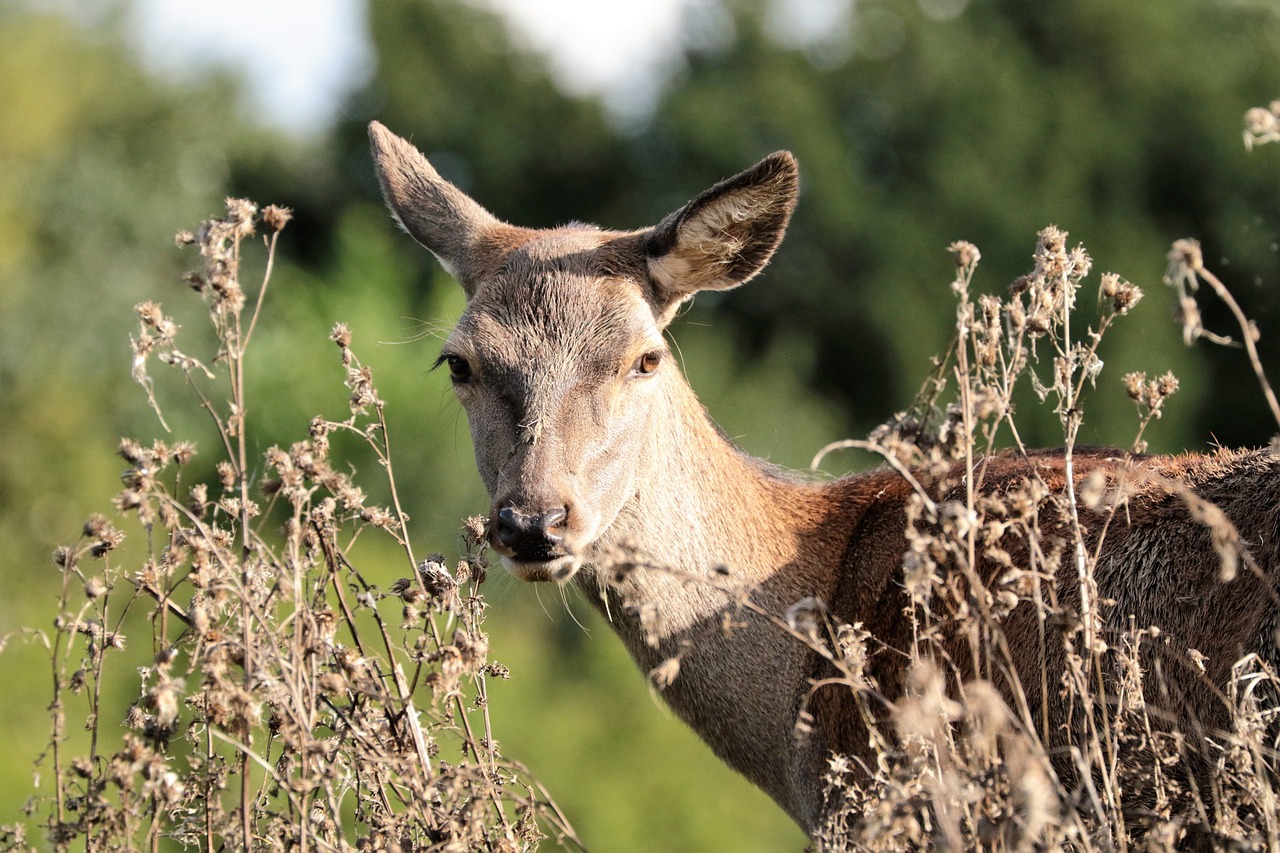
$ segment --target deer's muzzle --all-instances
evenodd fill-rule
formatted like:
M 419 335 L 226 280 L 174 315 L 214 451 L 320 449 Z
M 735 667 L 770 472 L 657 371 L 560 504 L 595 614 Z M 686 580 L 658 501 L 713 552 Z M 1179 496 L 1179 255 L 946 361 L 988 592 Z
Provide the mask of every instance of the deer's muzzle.
M 565 507 L 557 507 L 538 513 L 527 513 L 513 506 L 507 506 L 499 510 L 492 527 L 492 543 L 496 550 L 516 561 L 531 563 L 542 563 L 564 556 L 564 535 L 569 513 Z

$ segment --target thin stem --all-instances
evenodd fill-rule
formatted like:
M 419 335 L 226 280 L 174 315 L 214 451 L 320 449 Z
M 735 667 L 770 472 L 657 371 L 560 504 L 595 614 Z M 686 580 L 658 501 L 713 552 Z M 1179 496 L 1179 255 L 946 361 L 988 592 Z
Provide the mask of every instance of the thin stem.
M 242 347 L 242 351 L 247 348 L 260 314 L 263 304 L 266 291 L 270 282 L 274 264 L 276 245 L 279 234 L 278 230 L 269 237 L 266 264 L 262 282 L 258 292 L 248 328 L 244 336 Z
M 1272 387 L 1266 377 L 1256 346 L 1258 335 L 1257 326 L 1249 320 L 1230 292 L 1216 275 L 1204 267 L 1201 256 L 1197 253 L 1192 265 L 1191 269 L 1209 283 L 1217 295 L 1229 308 L 1242 331 L 1242 339 L 1252 367 L 1269 406 L 1274 420 L 1280 425 L 1280 404 Z
M 382 440 L 382 444 L 380 448 L 375 447 L 385 470 L 394 510 L 396 514 L 398 527 L 401 534 L 402 543 L 409 561 L 414 578 L 418 578 L 417 563 L 407 533 L 407 517 L 403 511 L 390 459 L 391 455 L 389 431 L 386 423 L 384 407 L 380 399 L 375 406 Z
M 912 486 L 933 518 L 937 516 L 937 506 L 924 488 L 905 465 L 890 451 L 873 442 L 854 439 L 847 439 L 830 443 L 821 448 L 810 463 L 810 468 L 815 469 L 820 465 L 824 457 L 834 451 L 845 449 L 862 449 L 879 455 Z

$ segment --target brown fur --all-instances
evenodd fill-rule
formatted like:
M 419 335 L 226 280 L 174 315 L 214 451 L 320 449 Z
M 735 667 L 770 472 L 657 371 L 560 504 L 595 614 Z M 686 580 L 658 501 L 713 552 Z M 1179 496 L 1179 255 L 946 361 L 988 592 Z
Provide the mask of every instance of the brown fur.
M 867 757 L 867 737 L 847 689 L 822 688 L 813 699 L 814 735 L 797 739 L 794 725 L 813 681 L 830 673 L 812 649 L 757 614 L 742 611 L 722 585 L 689 581 L 724 576 L 751 590 L 751 599 L 766 615 L 781 616 L 796 602 L 815 597 L 843 622 L 861 622 L 885 648 L 873 658 L 873 674 L 890 699 L 903 690 L 910 637 L 902 579 L 907 481 L 888 469 L 818 485 L 786 476 L 741 453 L 717 431 L 670 357 L 649 373 L 638 368 L 645 353 L 666 354 L 662 332 L 682 302 L 699 289 L 736 287 L 760 271 L 780 240 L 795 201 L 798 176 L 791 156 L 781 152 L 706 192 L 650 230 L 611 233 L 583 225 L 539 232 L 504 225 L 442 180 L 414 148 L 374 122 L 370 129 L 383 192 L 400 222 L 462 279 L 469 305 L 445 346 L 445 357 L 463 365 L 455 386 L 470 421 L 480 471 L 497 513 L 507 507 L 531 514 L 564 509 L 555 558 L 528 560 L 494 540 L 510 571 L 527 580 L 575 580 L 604 611 L 641 669 L 649 672 L 675 658 L 680 668 L 663 697 L 721 758 L 765 790 L 808 832 L 818 831 L 823 809 L 822 777 L 831 750 Z M 1208 657 L 1207 676 L 1191 670 L 1173 650 L 1159 659 L 1168 683 L 1148 701 L 1187 727 L 1211 731 L 1225 725 L 1227 709 L 1219 697 L 1233 662 L 1250 650 L 1274 660 L 1272 583 L 1280 525 L 1277 461 L 1267 452 L 1138 459 L 1081 450 L 1073 460 L 1078 481 L 1097 468 L 1131 485 L 1128 502 L 1112 519 L 1096 566 L 1101 595 L 1114 600 L 1105 628 L 1118 635 L 1129 623 L 1161 625 L 1177 651 L 1192 645 Z M 1062 642 L 1052 638 L 1041 657 L 1037 612 L 1023 603 L 1003 627 L 1034 721 L 1058 737 L 1068 724 L 1068 711 L 1054 689 L 1066 664 Z M 1185 488 L 1223 508 L 1266 578 L 1242 569 L 1236 581 L 1224 584 L 1208 528 L 1190 512 Z M 981 490 L 997 496 L 1021 484 L 1033 468 L 1056 493 L 1066 486 L 1062 453 L 987 459 Z M 957 678 L 966 677 L 969 657 L 961 637 L 943 643 Z M 1058 586 L 1068 608 L 1079 604 L 1074 564 L 1066 560 Z M 1015 564 L 1026 564 L 1025 546 L 1012 537 L 1005 543 Z M 1091 538 L 1104 519 L 1080 509 Z M 997 567 L 985 563 L 980 569 L 989 581 Z M 1041 696 L 1041 671 L 1052 689 Z

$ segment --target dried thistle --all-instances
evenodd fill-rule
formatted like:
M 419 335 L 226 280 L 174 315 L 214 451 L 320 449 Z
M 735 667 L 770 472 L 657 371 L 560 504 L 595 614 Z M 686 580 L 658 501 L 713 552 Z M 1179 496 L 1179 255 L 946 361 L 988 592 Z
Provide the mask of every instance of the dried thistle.
M 1252 108 L 1246 112 L 1244 119 L 1245 126 L 1244 135 L 1244 142 L 1246 149 L 1251 149 L 1255 145 L 1260 145 L 1280 141 L 1280 99 L 1272 102 L 1266 107 L 1260 107 Z
M 154 301 L 140 302 L 133 351 L 135 375 L 159 414 L 158 394 L 147 372 L 151 355 L 185 372 L 196 408 L 213 419 L 219 435 L 211 482 L 192 482 L 193 443 L 122 439 L 117 450 L 128 466 L 113 504 L 141 524 L 141 560 L 130 570 L 121 565 L 139 556 L 122 548 L 125 535 L 102 513 L 89 516 L 78 544 L 56 549 L 53 559 L 64 579 L 51 656 L 54 686 L 47 835 L 55 849 L 83 842 L 96 849 L 140 849 L 164 835 L 184 845 L 258 850 L 268 838 L 283 846 L 316 849 L 534 849 L 548 827 L 562 841 L 575 842 L 573 833 L 526 771 L 504 759 L 490 725 L 485 679 L 510 675 L 491 661 L 483 622 L 483 520 L 468 521 L 468 556 L 452 573 L 441 555 L 414 560 L 405 514 L 398 505 L 381 401 L 370 373 L 354 355 L 346 326 L 334 328 L 352 404 L 347 420 L 311 419 L 301 439 L 253 460 L 254 432 L 242 377 L 279 230 L 290 220 L 288 210 L 231 199 L 225 216 L 178 235 L 177 243 L 198 246 L 203 266 L 189 278 L 207 304 L 215 354 L 205 363 L 175 349 L 179 328 Z M 330 434 L 346 430 L 371 446 L 390 485 L 391 506 L 369 506 L 355 475 L 331 457 Z M 375 535 L 389 535 L 415 575 L 391 587 L 399 601 L 367 583 L 349 545 Z M 141 675 L 137 698 L 120 722 L 101 715 L 100 685 Z M 259 219 L 266 229 L 267 263 L 256 295 L 246 290 L 242 261 Z M 66 723 L 74 702 L 83 702 L 91 738 L 86 754 L 72 754 Z M 402 609 L 401 636 L 391 637 L 392 607 Z M 127 642 L 125 629 L 151 631 L 150 640 Z M 256 768 L 266 768 L 266 788 L 257 789 Z M 135 648 L 143 657 L 132 667 L 124 663 Z

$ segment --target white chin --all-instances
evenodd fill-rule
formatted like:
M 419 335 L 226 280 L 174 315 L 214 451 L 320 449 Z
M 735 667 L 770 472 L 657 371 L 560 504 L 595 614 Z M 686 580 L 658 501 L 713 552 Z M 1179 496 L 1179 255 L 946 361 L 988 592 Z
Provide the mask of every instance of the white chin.
M 506 571 L 520 580 L 528 582 L 566 582 L 575 575 L 581 565 L 573 556 L 564 556 L 552 560 L 536 562 L 518 561 L 506 556 L 501 556 L 501 562 Z

